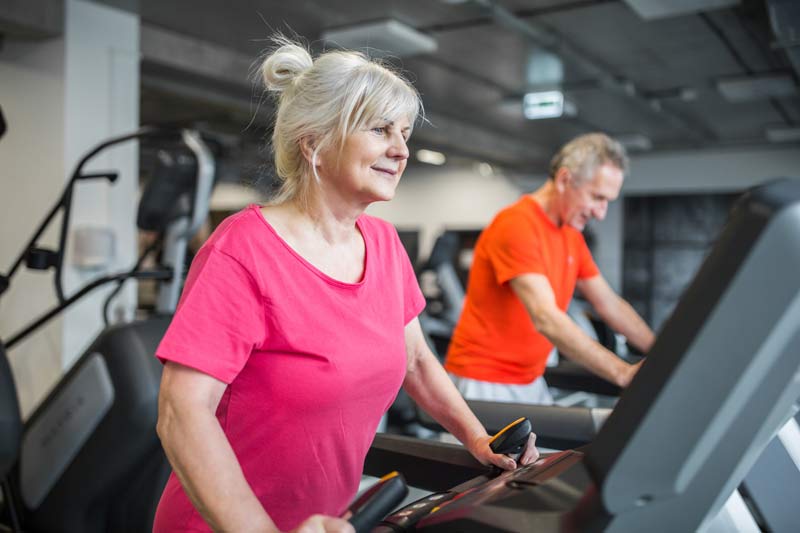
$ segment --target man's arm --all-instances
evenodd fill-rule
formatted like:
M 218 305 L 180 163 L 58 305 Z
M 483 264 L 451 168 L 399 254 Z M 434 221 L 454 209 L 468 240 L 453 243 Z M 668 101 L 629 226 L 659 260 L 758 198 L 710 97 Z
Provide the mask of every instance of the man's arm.
M 524 274 L 510 280 L 510 285 L 525 306 L 537 330 L 551 341 L 560 352 L 605 379 L 621 387 L 626 387 L 638 369 L 639 365 L 630 365 L 589 337 L 557 306 L 552 288 L 547 278 L 540 274 Z
M 606 322 L 613 330 L 625 335 L 629 342 L 645 354 L 649 351 L 655 341 L 655 336 L 653 332 L 632 306 L 615 292 L 601 274 L 588 279 L 578 280 L 577 287 L 584 296 L 592 305 L 602 320 Z

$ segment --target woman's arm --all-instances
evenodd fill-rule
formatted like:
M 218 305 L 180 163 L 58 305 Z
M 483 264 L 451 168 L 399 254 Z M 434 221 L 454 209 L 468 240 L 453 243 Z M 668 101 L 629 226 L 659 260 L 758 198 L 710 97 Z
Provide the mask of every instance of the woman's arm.
M 207 374 L 173 362 L 167 362 L 163 372 L 159 397 L 159 414 L 157 431 L 167 456 L 187 495 L 195 507 L 212 529 L 216 531 L 269 532 L 278 531 L 247 482 L 236 457 L 215 415 L 217 407 L 226 387 L 225 383 Z M 346 521 L 336 518 L 313 516 L 299 527 L 311 532 L 353 531 Z
M 405 327 L 405 336 L 408 364 L 404 387 L 413 400 L 459 440 L 482 464 L 492 464 L 505 469 L 513 469 L 517 464 L 507 456 L 493 453 L 489 447 L 490 437 L 483 426 L 470 409 L 425 341 L 418 319 L 414 319 Z M 535 434 L 532 433 L 525 451 L 520 458 L 521 465 L 533 463 L 540 455 L 535 446 Z

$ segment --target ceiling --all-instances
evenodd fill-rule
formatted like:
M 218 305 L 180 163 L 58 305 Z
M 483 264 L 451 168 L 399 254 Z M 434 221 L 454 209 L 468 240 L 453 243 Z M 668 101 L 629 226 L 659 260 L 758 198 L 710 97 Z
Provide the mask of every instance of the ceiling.
M 200 121 L 241 141 L 241 155 L 256 161 L 264 154 L 246 147 L 261 144 L 267 132 L 271 106 L 247 75 L 254 61 L 269 44 L 267 40 L 274 30 L 301 35 L 318 51 L 324 48 L 323 31 L 392 18 L 435 40 L 438 49 L 432 53 L 388 59 L 401 67 L 421 93 L 429 122 L 416 128 L 412 148 L 429 148 L 523 172 L 541 172 L 551 153 L 571 136 L 599 129 L 624 140 L 632 149 L 656 151 L 766 145 L 777 130 L 794 136 L 800 123 L 800 95 L 798 91 L 800 14 L 796 0 L 226 0 L 106 0 L 142 15 L 142 122 Z M 573 116 L 538 120 L 525 120 L 521 104 L 524 93 L 553 85 L 529 80 L 531 57 L 548 51 L 560 59 L 564 76 L 558 86 L 576 111 Z M 758 88 L 732 102 L 719 88 Z M 649 5 L 674 11 L 658 18 L 642 17 Z

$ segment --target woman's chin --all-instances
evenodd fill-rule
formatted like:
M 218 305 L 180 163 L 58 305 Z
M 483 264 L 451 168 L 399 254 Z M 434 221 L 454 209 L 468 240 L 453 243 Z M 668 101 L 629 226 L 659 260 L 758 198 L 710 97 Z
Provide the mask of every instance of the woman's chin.
M 389 189 L 383 189 L 370 191 L 371 202 L 383 202 L 390 201 L 395 197 L 396 189 L 394 188 Z

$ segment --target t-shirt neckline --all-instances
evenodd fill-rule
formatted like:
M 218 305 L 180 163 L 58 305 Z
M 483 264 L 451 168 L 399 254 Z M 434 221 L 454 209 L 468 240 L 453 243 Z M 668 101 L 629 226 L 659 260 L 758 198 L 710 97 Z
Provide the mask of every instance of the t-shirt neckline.
M 250 204 L 248 207 L 266 227 L 282 246 L 303 265 L 313 273 L 328 283 L 345 288 L 350 288 L 354 289 L 364 285 L 368 275 L 370 260 L 369 254 L 370 248 L 366 233 L 364 230 L 361 216 L 356 221 L 356 225 L 364 241 L 365 252 L 363 272 L 360 280 L 354 283 L 345 282 L 330 276 L 318 268 L 305 258 L 288 243 L 281 236 L 265 217 L 261 211 L 261 206 L 257 204 Z

